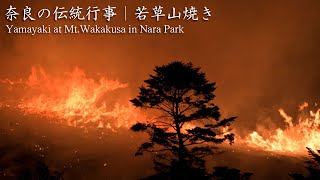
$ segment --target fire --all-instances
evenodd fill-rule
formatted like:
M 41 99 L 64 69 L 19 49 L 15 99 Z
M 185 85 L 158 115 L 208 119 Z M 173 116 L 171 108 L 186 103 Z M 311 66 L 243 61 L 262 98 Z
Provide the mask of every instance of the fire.
M 255 131 L 248 135 L 245 139 L 246 144 L 254 148 L 258 148 L 267 151 L 271 151 L 280 153 L 306 154 L 306 147 L 314 149 L 319 149 L 320 145 L 320 133 L 319 129 L 320 117 L 320 108 L 316 111 L 311 110 L 307 113 L 305 113 L 305 109 L 309 106 L 306 102 L 299 107 L 300 114 L 298 117 L 297 122 L 293 122 L 293 118 L 286 113 L 283 109 L 279 109 L 279 113 L 284 120 L 286 127 L 285 129 L 276 128 L 275 132 L 266 132 L 268 135 L 268 137 L 260 135 L 259 133 Z
M 119 100 L 127 97 L 116 96 L 114 93 L 118 90 L 123 89 L 128 87 L 128 84 L 122 83 L 116 80 L 110 80 L 103 76 L 96 79 L 88 77 L 82 69 L 76 67 L 72 72 L 68 72 L 55 76 L 48 74 L 42 67 L 38 66 L 36 67 L 32 67 L 31 74 L 23 83 L 25 85 L 23 98 L 19 101 L 18 108 L 26 114 L 30 114 L 39 115 L 58 120 L 71 126 L 83 127 L 94 126 L 98 128 L 106 128 L 113 129 L 121 127 L 129 127 L 139 119 L 144 118 L 139 111 L 129 104 L 129 98 L 124 101 L 126 103 L 121 103 Z M 8 80 L 3 80 L 2 84 L 6 82 L 13 86 L 15 81 Z M 21 79 L 17 83 L 22 84 Z
M 146 121 L 146 116 L 142 114 L 139 110 L 132 106 L 129 101 L 130 97 L 123 94 L 120 90 L 128 88 L 128 84 L 119 82 L 118 80 L 111 80 L 100 74 L 95 78 L 89 77 L 81 68 L 76 68 L 72 71 L 56 75 L 52 75 L 39 65 L 31 68 L 31 74 L 25 79 L 22 78 L 16 81 L 8 79 L 0 80 L 0 84 L 5 84 L 9 91 L 14 91 L 13 86 L 23 90 L 23 95 L 18 101 L 16 107 L 27 115 L 34 115 L 43 116 L 56 121 L 70 126 L 84 128 L 92 127 L 102 129 L 110 129 L 117 132 L 117 128 L 123 127 L 128 128 L 138 121 Z M 320 121 L 320 108 L 316 111 L 306 111 L 309 107 L 309 103 L 303 103 L 299 108 L 299 115 L 296 121 L 282 109 L 278 110 L 287 128 L 283 129 L 279 128 L 274 131 L 264 130 L 260 132 L 255 131 L 251 133 L 244 138 L 237 137 L 236 141 L 247 146 L 257 149 L 274 152 L 290 154 L 306 154 L 305 148 L 320 149 L 320 133 L 319 129 Z M 0 108 L 12 106 L 4 101 L 0 103 Z M 186 124 L 183 130 L 190 129 L 196 125 L 190 124 Z M 228 129 L 222 129 L 222 133 L 227 132 Z

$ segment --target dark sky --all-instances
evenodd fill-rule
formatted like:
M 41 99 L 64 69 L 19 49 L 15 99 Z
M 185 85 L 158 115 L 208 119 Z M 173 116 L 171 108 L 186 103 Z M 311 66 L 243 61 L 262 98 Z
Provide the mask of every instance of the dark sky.
M 228 116 L 239 116 L 238 121 L 235 126 L 241 127 L 245 130 L 253 130 L 257 126 L 255 122 L 275 111 L 281 106 L 288 110 L 293 109 L 305 100 L 313 102 L 318 100 L 320 74 L 318 70 L 320 63 L 320 34 L 320 2 L 316 0 L 274 0 L 264 1 L 248 0 L 240 1 L 232 0 L 170 1 L 162 2 L 153 0 L 145 1 L 106 1 L 98 0 L 91 2 L 86 0 L 78 1 L 55 0 L 45 1 L 27 1 L 1 1 L 0 14 L 4 15 L 0 19 L 2 26 L 0 34 L 0 52 L 1 56 L 0 67 L 0 77 L 19 77 L 27 75 L 31 66 L 38 64 L 53 72 L 62 72 L 78 66 L 88 72 L 100 72 L 108 74 L 112 78 L 116 78 L 123 82 L 129 83 L 130 93 L 134 96 L 137 92 L 137 88 L 152 70 L 155 65 L 161 65 L 173 60 L 191 61 L 197 66 L 201 67 L 211 81 L 217 82 L 217 104 L 221 106 L 224 114 Z M 174 25 L 184 24 L 185 34 L 175 35 L 109 35 L 7 35 L 5 25 L 10 23 L 4 18 L 5 10 L 10 3 L 20 9 L 27 5 L 35 9 L 47 7 L 53 9 L 56 5 L 69 7 L 79 5 L 84 7 L 96 5 L 103 6 L 110 4 L 122 8 L 125 4 L 128 8 L 128 21 L 124 22 L 119 14 L 119 18 L 110 23 L 111 26 L 120 26 L 146 24 L 158 26 L 168 23 Z M 201 8 L 206 6 L 212 9 L 214 16 L 209 22 L 161 21 L 155 24 L 153 21 L 139 22 L 134 19 L 133 13 L 135 8 L 142 5 L 151 8 L 156 5 L 161 5 L 167 8 L 175 7 L 180 8 L 191 5 Z M 50 20 L 40 20 L 30 23 L 19 20 L 14 22 L 16 26 L 35 26 L 43 24 L 59 25 L 72 23 L 72 21 L 66 21 L 54 22 Z M 102 25 L 106 24 L 102 17 L 98 24 Z

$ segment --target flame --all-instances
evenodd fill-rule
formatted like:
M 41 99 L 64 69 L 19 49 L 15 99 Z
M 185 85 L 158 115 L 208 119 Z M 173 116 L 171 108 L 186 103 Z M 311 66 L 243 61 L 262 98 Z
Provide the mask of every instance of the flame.
M 320 108 L 316 111 L 310 110 L 308 114 L 304 112 L 309 105 L 305 101 L 299 108 L 300 114 L 296 123 L 293 122 L 293 118 L 286 113 L 283 109 L 279 109 L 279 112 L 284 121 L 287 127 L 284 129 L 277 128 L 274 132 L 265 132 L 268 136 L 268 137 L 260 135 L 259 133 L 255 131 L 248 135 L 245 139 L 246 144 L 251 147 L 261 149 L 267 151 L 271 151 L 280 153 L 293 154 L 306 154 L 306 147 L 314 149 L 318 149 L 320 145 L 320 133 L 319 129 L 320 117 Z
M 70 126 L 84 128 L 92 127 L 100 129 L 110 129 L 117 132 L 117 128 L 123 127 L 128 128 L 138 121 L 142 122 L 147 121 L 145 116 L 137 109 L 130 104 L 129 99 L 121 94 L 113 94 L 120 90 L 127 88 L 128 84 L 120 82 L 116 80 L 111 80 L 100 74 L 97 78 L 90 78 L 81 68 L 76 68 L 72 71 L 56 75 L 52 75 L 40 66 L 34 66 L 31 70 L 31 74 L 25 79 L 20 79 L 16 81 L 8 79 L 0 80 L 0 83 L 10 87 L 9 90 L 12 91 L 12 87 L 16 86 L 24 91 L 23 97 L 19 99 L 17 107 L 27 115 L 38 115 L 57 120 L 57 122 L 69 125 Z M 262 132 L 254 131 L 245 137 L 241 138 L 237 136 L 237 142 L 253 148 L 268 151 L 289 154 L 306 154 L 305 146 L 316 150 L 320 148 L 320 133 L 319 129 L 320 121 L 320 110 L 305 112 L 310 105 L 306 102 L 297 108 L 300 114 L 296 120 L 286 113 L 283 108 L 278 110 L 286 126 L 284 129 L 278 128 L 274 131 L 264 130 Z M 195 124 L 185 124 L 183 131 L 195 127 Z M 0 102 L 0 108 L 12 106 L 4 102 Z M 228 131 L 227 126 L 226 129 L 222 129 L 222 134 Z
M 18 102 L 18 108 L 26 114 L 32 114 L 44 116 L 50 118 L 59 119 L 61 122 L 66 123 L 71 126 L 80 127 L 94 126 L 98 128 L 104 128 L 113 129 L 121 127 L 129 127 L 139 120 L 144 118 L 139 111 L 129 104 L 129 98 L 124 101 L 127 103 L 122 103 L 117 100 L 122 98 L 118 97 L 111 93 L 117 90 L 127 88 L 129 84 L 121 83 L 116 80 L 110 80 L 103 76 L 101 76 L 97 79 L 87 77 L 84 71 L 79 68 L 75 68 L 73 71 L 64 73 L 57 76 L 53 76 L 49 74 L 40 66 L 36 66 L 31 68 L 31 73 L 28 78 L 24 81 L 25 86 L 24 90 L 26 95 Z M 7 79 L 2 81 L 14 86 L 15 82 Z M 20 79 L 17 83 L 22 84 Z

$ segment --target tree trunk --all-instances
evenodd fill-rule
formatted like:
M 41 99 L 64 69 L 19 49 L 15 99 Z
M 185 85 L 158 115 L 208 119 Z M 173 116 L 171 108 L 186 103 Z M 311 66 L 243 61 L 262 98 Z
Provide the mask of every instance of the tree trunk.
M 179 143 L 179 149 L 178 154 L 179 162 L 182 163 L 185 159 L 185 147 L 183 142 L 183 138 L 181 132 L 181 130 L 179 126 L 179 123 L 176 122 L 176 126 L 178 139 Z
M 181 130 L 179 120 L 179 102 L 177 102 L 177 100 L 179 96 L 177 89 L 174 94 L 175 100 L 175 102 L 173 104 L 173 108 L 174 120 L 176 127 L 177 134 L 179 143 L 179 147 L 178 154 L 179 163 L 183 164 L 185 160 L 186 153 L 186 149 L 184 145 L 183 138 L 181 132 Z

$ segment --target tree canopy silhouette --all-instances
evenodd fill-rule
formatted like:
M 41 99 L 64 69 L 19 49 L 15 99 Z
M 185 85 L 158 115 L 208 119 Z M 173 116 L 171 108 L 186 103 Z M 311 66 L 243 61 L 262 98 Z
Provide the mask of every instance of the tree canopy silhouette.
M 136 132 L 145 132 L 149 134 L 149 141 L 142 144 L 138 149 L 135 155 L 141 155 L 145 152 L 156 152 L 160 161 L 155 161 L 156 170 L 168 173 L 173 173 L 169 171 L 175 171 L 176 175 L 182 179 L 181 176 L 185 176 L 187 172 L 195 171 L 199 174 L 200 169 L 204 167 L 204 162 L 203 157 L 214 153 L 216 148 L 212 144 L 217 144 L 227 141 L 231 144 L 234 139 L 234 134 L 229 132 L 229 127 L 236 117 L 221 119 L 220 109 L 213 102 L 215 97 L 214 92 L 216 88 L 214 82 L 209 82 L 204 73 L 200 71 L 200 67 L 194 67 L 192 63 L 184 63 L 177 60 L 166 65 L 160 66 L 156 66 L 154 69 L 155 74 L 150 76 L 140 88 L 139 95 L 130 101 L 137 107 L 160 111 L 160 116 L 147 122 L 138 122 L 130 128 Z M 170 160 L 165 163 L 168 153 L 172 154 Z M 178 174 L 183 171 L 184 175 Z M 168 163 L 172 164 L 169 167 Z M 193 166 L 195 169 L 191 170 Z
M 307 169 L 309 173 L 308 177 L 301 174 L 297 173 L 288 174 L 295 180 L 309 180 L 320 179 L 320 150 L 315 151 L 310 148 L 307 147 L 308 152 L 312 159 L 308 161 L 306 161 L 307 165 Z

